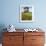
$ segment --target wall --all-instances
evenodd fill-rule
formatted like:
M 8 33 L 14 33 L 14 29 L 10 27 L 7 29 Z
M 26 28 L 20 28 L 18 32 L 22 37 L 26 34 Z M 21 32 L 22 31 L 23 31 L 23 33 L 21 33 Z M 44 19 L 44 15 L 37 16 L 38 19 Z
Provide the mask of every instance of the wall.
M 6 26 L 10 24 L 16 25 L 14 26 L 17 28 L 25 28 L 34 27 L 38 27 L 39 25 L 43 27 L 46 27 L 46 21 L 45 23 L 46 17 L 46 7 L 45 3 L 46 5 L 46 0 L 0 0 L 1 4 L 0 2 L 1 6 L 1 10 L 0 19 L 0 26 L 2 24 Z M 25 4 L 34 5 L 34 12 L 35 18 L 35 22 L 29 23 L 20 23 L 19 20 L 19 8 L 20 4 Z

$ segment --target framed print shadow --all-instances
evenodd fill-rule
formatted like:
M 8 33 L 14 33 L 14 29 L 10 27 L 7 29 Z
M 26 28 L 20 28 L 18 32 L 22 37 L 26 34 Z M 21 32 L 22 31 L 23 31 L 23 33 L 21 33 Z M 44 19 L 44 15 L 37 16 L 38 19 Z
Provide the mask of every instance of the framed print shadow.
M 34 16 L 34 7 L 31 5 L 20 5 L 20 22 L 33 22 L 35 17 Z

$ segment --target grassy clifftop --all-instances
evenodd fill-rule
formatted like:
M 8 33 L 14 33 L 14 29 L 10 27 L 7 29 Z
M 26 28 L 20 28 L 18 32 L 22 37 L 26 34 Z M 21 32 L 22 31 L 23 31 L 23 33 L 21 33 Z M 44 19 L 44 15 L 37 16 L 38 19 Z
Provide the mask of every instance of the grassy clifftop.
M 22 12 L 22 20 L 32 20 L 32 12 L 25 12 L 27 13 Z

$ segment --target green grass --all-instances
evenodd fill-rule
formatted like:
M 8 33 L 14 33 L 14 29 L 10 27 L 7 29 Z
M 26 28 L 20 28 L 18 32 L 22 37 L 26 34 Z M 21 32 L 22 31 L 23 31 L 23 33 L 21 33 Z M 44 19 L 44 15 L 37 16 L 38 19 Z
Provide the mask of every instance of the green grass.
M 22 20 L 32 20 L 32 12 L 28 12 L 26 13 L 22 13 Z

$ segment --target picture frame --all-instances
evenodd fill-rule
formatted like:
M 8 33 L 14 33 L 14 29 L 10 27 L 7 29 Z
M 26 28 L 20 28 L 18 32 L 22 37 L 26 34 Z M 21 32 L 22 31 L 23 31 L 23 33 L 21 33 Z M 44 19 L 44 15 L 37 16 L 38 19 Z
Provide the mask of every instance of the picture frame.
M 34 13 L 34 6 L 32 5 L 20 5 L 20 15 L 19 19 L 20 17 L 20 22 L 34 22 L 35 18 Z

